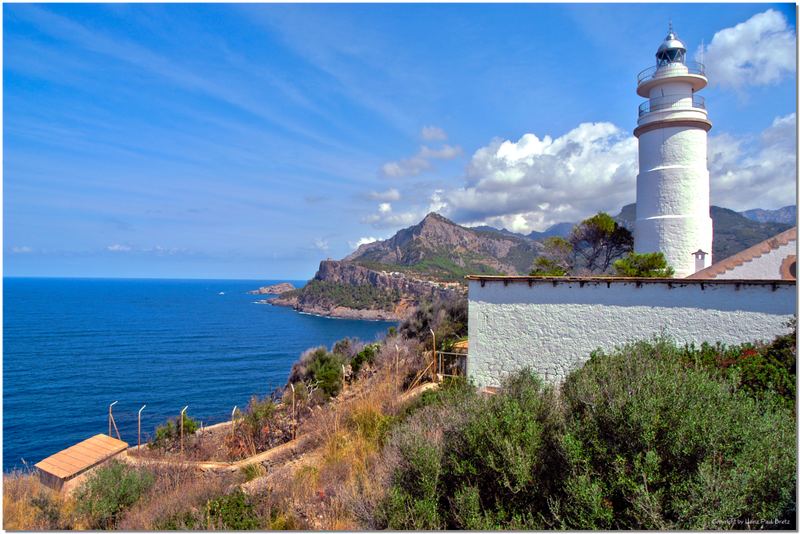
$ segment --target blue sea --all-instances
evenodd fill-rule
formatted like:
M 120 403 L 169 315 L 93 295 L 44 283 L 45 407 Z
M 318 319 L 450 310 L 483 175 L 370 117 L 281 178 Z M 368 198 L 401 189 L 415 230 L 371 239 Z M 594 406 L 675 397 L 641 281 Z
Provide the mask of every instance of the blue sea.
M 31 464 L 95 434 L 108 432 L 108 404 L 118 401 L 112 410 L 123 440 L 136 444 L 136 415 L 142 404 L 142 434 L 151 435 L 156 427 L 188 405 L 187 414 L 208 424 L 228 420 L 234 405 L 244 407 L 252 395 L 266 395 L 285 383 L 292 364 L 307 347 L 331 344 L 345 336 L 371 341 L 383 336 L 394 323 L 333 319 L 302 314 L 283 307 L 254 303 L 267 296 L 246 294 L 249 290 L 281 280 L 201 280 L 4 278 L 3 284 L 3 471 Z

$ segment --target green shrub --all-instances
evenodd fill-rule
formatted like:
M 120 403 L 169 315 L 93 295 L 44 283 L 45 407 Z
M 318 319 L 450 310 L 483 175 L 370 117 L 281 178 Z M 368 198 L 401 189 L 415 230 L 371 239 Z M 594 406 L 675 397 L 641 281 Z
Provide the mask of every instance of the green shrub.
M 707 365 L 713 351 L 680 348 L 666 339 L 629 345 L 610 354 L 596 352 L 582 368 L 572 371 L 558 393 L 525 371 L 509 378 L 495 397 L 478 397 L 462 384 L 421 396 L 401 418 L 405 420 L 392 433 L 386 451 L 394 468 L 386 495 L 375 515 L 377 528 L 410 529 L 466 528 L 471 529 L 716 529 L 762 527 L 795 528 L 796 432 L 793 410 L 775 390 L 776 381 L 757 379 L 758 395 L 753 394 L 741 368 L 731 372 Z M 794 357 L 789 339 L 781 339 L 762 350 L 785 368 Z M 748 346 L 724 350 L 747 352 Z
M 615 261 L 613 265 L 617 275 L 631 277 L 660 278 L 668 278 L 674 276 L 674 269 L 668 265 L 662 252 L 644 253 L 629 252 L 627 256 Z
M 436 334 L 437 343 L 441 344 L 453 339 L 457 339 L 467 335 L 467 306 L 466 299 L 459 297 L 453 297 L 448 299 L 422 303 L 412 315 L 400 324 L 399 330 L 400 334 L 409 339 L 416 339 L 429 344 L 431 339 L 430 329 L 433 329 Z
M 563 468 L 558 451 L 557 430 L 562 425 L 552 389 L 543 387 L 538 379 L 526 372 L 508 381 L 502 394 L 487 399 L 477 397 L 472 387 L 462 380 L 455 380 L 439 394 L 420 397 L 417 408 L 422 416 L 433 410 L 450 419 L 451 428 L 444 431 L 440 445 L 420 435 L 399 441 L 400 468 L 395 472 L 388 497 L 381 511 L 387 528 L 412 528 L 417 529 L 450 528 L 490 529 L 501 528 L 531 529 L 543 526 L 536 511 L 545 507 L 551 484 Z M 416 421 L 415 415 L 398 433 L 430 425 Z
M 610 355 L 594 354 L 584 367 L 570 374 L 562 389 L 569 419 L 565 439 L 572 471 L 563 503 L 574 513 L 579 507 L 594 509 L 594 522 L 586 525 L 586 515 L 575 517 L 562 510 L 563 527 L 574 528 L 651 529 L 698 529 L 744 527 L 747 521 L 763 522 L 793 516 L 795 505 L 796 457 L 794 418 L 773 393 L 766 392 L 760 401 L 738 390 L 734 381 L 682 363 L 682 351 L 669 341 L 659 340 L 653 343 L 636 343 Z M 610 523 L 602 504 L 595 496 L 599 492 L 614 515 Z
M 207 527 L 219 530 L 256 530 L 260 529 L 259 517 L 253 504 L 248 497 L 241 489 L 237 488 L 234 492 L 218 498 L 209 500 L 206 505 L 205 520 Z
M 337 395 L 341 389 L 343 374 L 342 368 L 343 362 L 341 358 L 329 353 L 326 353 L 313 360 L 309 366 L 309 379 L 319 382 L 319 389 L 328 397 L 332 397 Z
M 704 343 L 698 348 L 691 346 L 685 347 L 680 358 L 688 365 L 705 369 L 717 375 L 729 378 L 742 390 L 757 398 L 762 398 L 766 395 L 777 394 L 781 397 L 787 407 L 794 408 L 796 396 L 796 321 L 789 322 L 790 332 L 775 338 L 770 344 L 746 344 L 735 346 L 725 346 L 719 343 L 714 345 Z
M 164 519 L 154 522 L 153 527 L 154 530 L 195 530 L 202 525 L 196 514 L 189 510 L 179 512 Z
M 174 448 L 179 441 L 181 435 L 180 416 L 169 420 L 163 425 L 156 428 L 155 435 L 152 446 L 159 448 Z M 184 437 L 194 434 L 199 429 L 199 425 L 198 421 L 184 414 L 183 416 L 183 427 Z
M 342 366 L 345 362 L 344 357 L 338 354 L 329 353 L 325 347 L 321 346 L 305 351 L 293 366 L 289 378 L 290 384 L 305 381 L 316 382 L 320 391 L 327 398 L 337 395 L 341 389 L 343 376 Z
M 140 498 L 153 484 L 155 480 L 153 475 L 147 471 L 135 468 L 129 465 L 113 459 L 105 466 L 98 468 L 77 491 L 76 498 L 78 505 L 78 510 L 88 518 L 91 528 L 98 529 L 110 529 L 114 528 L 122 512 L 137 502 Z
M 380 351 L 381 346 L 380 343 L 373 343 L 368 345 L 367 345 L 353 357 L 350 363 L 353 375 L 355 376 L 365 364 L 372 365 L 375 361 L 376 357 Z
M 240 471 L 244 477 L 246 481 L 250 481 L 263 476 L 266 474 L 266 469 L 263 464 L 259 463 L 251 463 L 253 464 L 248 464 L 240 468 Z
M 445 410 L 449 409 L 450 405 L 456 405 L 460 402 L 473 398 L 476 394 L 476 390 L 464 377 L 445 377 L 439 388 L 426 390 L 404 406 L 403 410 L 400 415 L 403 419 L 407 418 L 422 409 L 428 406 L 434 406 Z
M 442 466 L 441 450 L 425 440 L 420 438 L 407 443 L 401 451 L 404 463 L 403 468 L 396 471 L 394 480 L 380 514 L 385 522 L 385 528 L 396 530 L 429 530 L 442 529 L 444 525 L 440 517 L 440 502 L 443 496 L 439 482 Z

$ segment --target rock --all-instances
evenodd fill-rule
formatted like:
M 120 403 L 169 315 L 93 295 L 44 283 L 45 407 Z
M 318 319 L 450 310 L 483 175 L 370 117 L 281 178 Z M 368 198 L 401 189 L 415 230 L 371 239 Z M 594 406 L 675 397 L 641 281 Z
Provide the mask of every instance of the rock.
M 270 294 L 279 295 L 287 292 L 296 289 L 292 284 L 288 283 L 281 283 L 277 284 L 261 287 L 256 290 L 249 291 L 248 293 L 257 295 L 262 294 Z

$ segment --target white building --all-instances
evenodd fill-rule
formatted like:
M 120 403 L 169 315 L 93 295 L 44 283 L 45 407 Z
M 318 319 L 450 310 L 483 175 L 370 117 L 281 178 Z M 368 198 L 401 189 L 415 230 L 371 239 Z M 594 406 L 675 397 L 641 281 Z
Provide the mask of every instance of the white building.
M 730 279 L 744 280 L 749 279 L 776 280 L 796 280 L 797 226 L 792 228 L 695 273 L 687 278 L 696 279 L 713 279 L 717 280 Z
M 637 177 L 636 218 L 633 246 L 638 253 L 662 252 L 670 266 L 674 268 L 676 277 L 685 277 L 712 264 L 712 222 L 709 211 L 709 173 L 707 167 L 707 133 L 711 127 L 703 98 L 695 94 L 707 85 L 703 64 L 686 62 L 686 48 L 671 30 L 656 52 L 657 64 L 641 72 L 638 77 L 637 95 L 650 99 L 639 107 L 639 119 L 634 134 L 639 140 L 639 173 Z M 706 253 L 694 256 L 699 251 Z

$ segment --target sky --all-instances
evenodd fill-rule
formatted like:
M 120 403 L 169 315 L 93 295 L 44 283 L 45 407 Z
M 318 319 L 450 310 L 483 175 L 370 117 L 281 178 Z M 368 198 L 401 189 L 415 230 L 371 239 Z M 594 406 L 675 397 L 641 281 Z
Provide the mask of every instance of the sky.
M 632 134 L 642 98 L 636 95 L 636 73 L 655 64 L 655 53 L 671 21 L 691 60 L 705 63 L 710 85 L 702 91 L 713 127 L 708 137 L 712 203 L 737 210 L 779 207 L 796 203 L 796 17 L 794 4 L 330 4 L 4 4 L 3 9 L 3 267 L 5 276 L 303 279 L 312 277 L 321 259 L 344 257 L 361 243 L 386 238 L 435 211 L 465 226 L 487 224 L 525 233 L 565 221 L 575 222 L 602 210 L 614 214 L 634 200 L 638 145 Z

